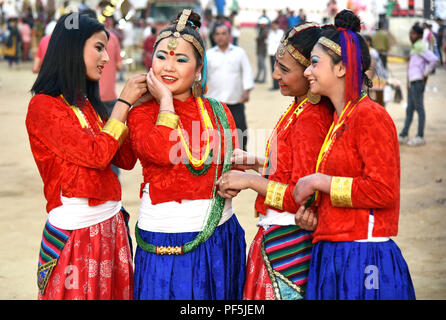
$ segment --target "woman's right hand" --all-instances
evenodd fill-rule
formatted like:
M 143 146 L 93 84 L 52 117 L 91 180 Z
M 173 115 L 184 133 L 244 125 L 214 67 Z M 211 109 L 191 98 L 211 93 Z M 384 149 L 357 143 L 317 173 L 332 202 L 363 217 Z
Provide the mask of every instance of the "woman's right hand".
M 132 105 L 136 103 L 143 95 L 147 93 L 148 90 L 146 82 L 146 76 L 145 72 L 140 74 L 137 74 L 129 78 L 126 83 L 119 96 L 119 98 L 124 100 L 128 102 Z

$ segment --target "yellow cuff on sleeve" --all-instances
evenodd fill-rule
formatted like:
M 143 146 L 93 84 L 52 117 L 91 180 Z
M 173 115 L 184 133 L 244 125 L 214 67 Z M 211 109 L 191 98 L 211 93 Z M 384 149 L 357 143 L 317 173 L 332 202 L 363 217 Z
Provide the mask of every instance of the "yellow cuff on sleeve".
M 179 118 L 179 116 L 175 114 L 168 112 L 160 112 L 158 115 L 157 122 L 156 120 L 156 125 L 162 125 L 168 127 L 172 129 L 177 129 Z
M 288 186 L 289 185 L 274 181 L 268 181 L 267 191 L 264 203 L 269 206 L 282 210 L 283 210 L 283 201 L 285 194 L 286 190 Z
M 331 202 L 334 207 L 353 207 L 351 195 L 352 189 L 353 178 L 347 177 L 333 177 L 331 182 L 330 191 L 330 196 Z
M 125 124 L 114 118 L 109 118 L 109 119 L 101 131 L 107 133 L 117 140 L 119 144 L 119 146 L 121 146 L 128 134 L 128 128 Z

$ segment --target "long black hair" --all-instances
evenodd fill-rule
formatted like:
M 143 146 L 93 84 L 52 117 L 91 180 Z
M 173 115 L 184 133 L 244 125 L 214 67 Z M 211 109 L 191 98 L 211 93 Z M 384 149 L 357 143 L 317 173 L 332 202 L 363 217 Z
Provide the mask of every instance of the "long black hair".
M 82 108 L 85 104 L 85 100 L 87 97 L 93 107 L 100 116 L 104 119 L 108 118 L 106 109 L 100 98 L 98 81 L 92 81 L 87 78 L 83 52 L 85 43 L 92 35 L 103 30 L 109 38 L 109 35 L 103 24 L 85 14 L 71 13 L 61 17 L 58 21 L 52 33 L 45 56 L 42 63 L 41 69 L 36 80 L 31 89 L 32 94 L 44 94 L 56 97 L 62 94 L 69 104 Z

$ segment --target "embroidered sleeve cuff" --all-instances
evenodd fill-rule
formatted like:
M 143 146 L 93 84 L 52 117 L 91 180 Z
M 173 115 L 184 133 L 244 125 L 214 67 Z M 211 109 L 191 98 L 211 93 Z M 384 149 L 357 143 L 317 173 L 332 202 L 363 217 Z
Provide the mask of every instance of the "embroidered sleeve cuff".
M 288 185 L 278 182 L 272 181 L 268 181 L 267 191 L 264 203 L 269 206 L 282 210 L 283 210 L 283 202 L 286 190 Z
M 156 125 L 162 125 L 168 127 L 172 129 L 176 129 L 178 125 L 179 117 L 178 115 L 168 112 L 159 112 L 157 120 Z
M 118 141 L 119 145 L 120 146 L 121 146 L 128 134 L 128 127 L 123 123 L 116 119 L 112 118 L 110 118 L 105 125 L 102 130 L 102 132 L 108 133 L 110 135 Z
M 352 189 L 353 178 L 347 177 L 333 177 L 331 182 L 330 191 L 330 196 L 331 202 L 334 207 L 353 207 L 351 195 Z

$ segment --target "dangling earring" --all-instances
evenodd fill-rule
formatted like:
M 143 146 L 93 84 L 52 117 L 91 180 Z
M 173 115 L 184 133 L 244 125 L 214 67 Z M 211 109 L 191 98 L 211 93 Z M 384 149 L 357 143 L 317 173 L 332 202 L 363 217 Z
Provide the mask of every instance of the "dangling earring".
M 309 102 L 314 105 L 319 103 L 321 99 L 321 96 L 320 95 L 316 95 L 312 93 L 311 92 L 310 88 L 307 93 L 307 97 Z
M 202 93 L 201 78 L 201 73 L 199 77 L 199 78 L 193 82 L 192 88 L 192 92 L 193 96 L 197 98 L 201 96 L 203 92 Z

